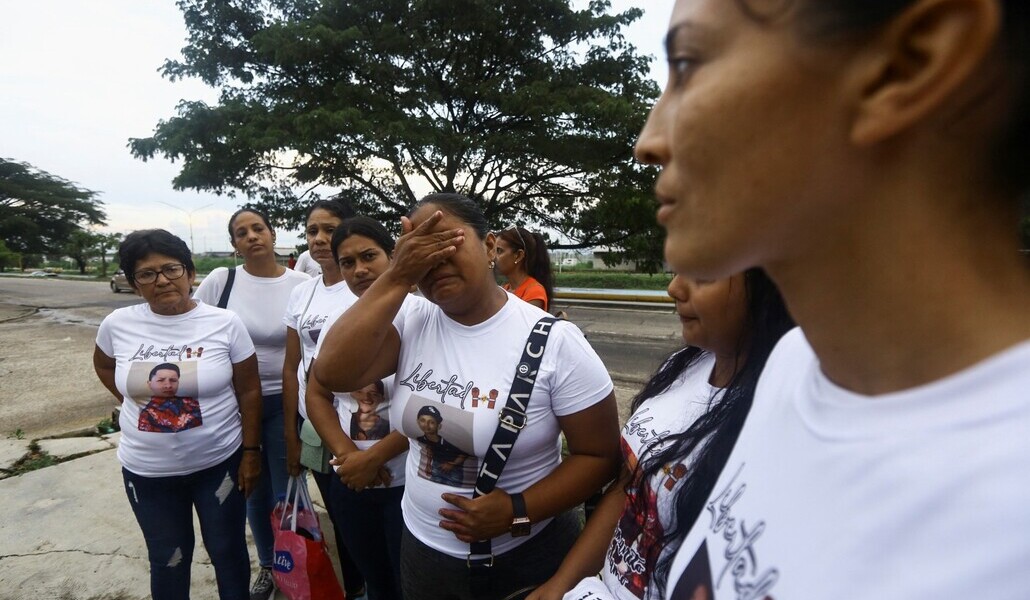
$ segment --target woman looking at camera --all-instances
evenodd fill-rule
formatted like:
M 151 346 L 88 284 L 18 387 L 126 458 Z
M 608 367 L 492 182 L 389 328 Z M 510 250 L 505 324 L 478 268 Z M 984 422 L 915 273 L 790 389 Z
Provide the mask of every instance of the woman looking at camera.
M 302 472 L 300 431 L 308 416 L 304 399 L 310 365 L 320 332 L 325 328 L 329 315 L 339 308 L 348 306 L 356 300 L 347 285 L 334 261 L 330 243 L 334 232 L 343 221 L 355 214 L 350 206 L 337 200 L 318 200 L 309 207 L 305 219 L 305 235 L 310 255 L 321 267 L 321 273 L 293 288 L 283 318 L 286 329 L 286 347 L 283 366 L 283 403 L 287 457 L 286 461 L 288 474 L 296 476 Z M 333 523 L 337 549 L 347 597 L 364 596 L 364 581 L 341 535 L 341 525 L 332 509 L 329 485 L 333 474 L 312 468 L 311 473 Z
M 548 312 L 553 296 L 553 275 L 546 243 L 540 234 L 515 226 L 498 233 L 496 247 L 496 269 L 508 282 L 502 287 L 519 298 Z
M 1025 166 L 1030 130 L 1030 4 L 1022 0 L 734 0 L 677 0 L 666 39 L 671 77 L 637 142 L 638 159 L 658 166 L 658 220 L 666 229 L 665 257 L 676 271 L 700 278 L 719 278 L 752 266 L 762 266 L 776 282 L 801 329 L 788 333 L 770 356 L 737 444 L 672 562 L 667 598 L 736 598 L 745 590 L 752 598 L 1025 598 L 1030 581 L 1030 538 L 1015 533 L 1030 529 L 1030 438 L 1025 433 L 1030 421 L 1030 267 L 1019 249 L 1020 200 L 1030 188 L 1030 170 Z
M 579 529 L 578 518 L 569 511 L 615 475 L 618 451 L 618 424 L 612 384 L 603 365 L 575 326 L 566 322 L 536 324 L 548 314 L 497 287 L 491 268 L 497 242 L 476 203 L 458 194 L 434 194 L 422 199 L 402 222 L 405 234 L 398 240 L 392 263 L 327 333 L 314 372 L 329 389 L 357 389 L 396 373 L 395 395 L 390 408 L 391 425 L 410 439 L 403 502 L 404 528 L 401 555 L 401 579 L 405 600 L 459 598 L 503 598 L 548 579 L 574 541 Z M 489 449 L 501 423 L 521 430 L 491 492 L 474 494 L 483 460 L 495 461 Z M 534 383 L 524 411 L 515 412 L 508 398 L 517 370 Z M 535 342 L 524 352 L 533 329 L 550 334 L 542 357 Z M 411 285 L 417 283 L 426 300 L 406 301 Z M 569 456 L 561 461 L 559 434 L 567 439 Z M 491 403 L 492 389 L 499 393 L 499 400 Z
M 122 433 L 118 451 L 127 497 L 146 540 L 150 564 L 151 594 L 157 600 L 183 600 L 189 598 L 191 562 L 195 543 L 192 511 L 197 512 L 204 543 L 215 570 L 219 596 L 223 600 L 248 599 L 249 561 L 244 528 L 246 498 L 256 487 L 261 469 L 260 450 L 261 392 L 255 348 L 238 316 L 191 299 L 190 292 L 196 273 L 191 253 L 183 241 L 164 230 L 142 230 L 129 233 L 119 246 L 119 263 L 131 285 L 145 302 L 113 311 L 99 327 L 93 361 L 99 379 L 121 404 L 119 423 Z
M 257 549 L 260 569 L 252 585 L 252 600 L 264 600 L 272 595 L 274 587 L 271 571 L 273 559 L 273 538 L 269 517 L 277 497 L 286 493 L 287 474 L 283 395 L 283 365 L 286 343 L 286 327 L 282 321 L 291 292 L 298 285 L 309 279 L 308 275 L 288 269 L 277 263 L 274 249 L 276 234 L 265 215 L 255 209 L 243 207 L 231 216 L 228 227 L 231 245 L 244 260 L 243 266 L 232 269 L 232 284 L 229 269 L 217 268 L 204 278 L 194 296 L 208 305 L 221 305 L 240 316 L 256 348 L 261 382 L 263 409 L 261 445 L 263 466 L 261 482 L 248 500 L 248 519 Z
M 400 549 L 402 528 L 401 499 L 404 491 L 407 439 L 391 427 L 390 407 L 394 392 L 394 377 L 388 376 L 353 392 L 333 393 L 315 377 L 310 377 L 306 400 L 312 421 L 334 456 L 333 464 L 337 474 L 328 485 L 333 520 L 341 524 L 341 535 L 350 549 L 367 583 L 369 600 L 401 599 Z M 347 286 L 359 298 L 389 266 L 395 243 L 392 237 L 380 223 L 367 217 L 359 216 L 344 221 L 332 236 L 332 255 Z M 335 309 L 322 327 L 326 332 L 350 306 Z M 320 355 L 323 336 L 315 355 Z

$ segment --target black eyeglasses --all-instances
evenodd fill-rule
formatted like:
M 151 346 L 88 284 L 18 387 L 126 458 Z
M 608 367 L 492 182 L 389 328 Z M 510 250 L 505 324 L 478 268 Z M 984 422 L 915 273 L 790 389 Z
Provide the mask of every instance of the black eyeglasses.
M 167 280 L 175 280 L 180 278 L 185 274 L 186 266 L 180 263 L 171 263 L 162 266 L 159 271 L 148 269 L 137 271 L 133 273 L 133 278 L 136 283 L 147 285 L 155 282 L 159 273 L 164 275 Z

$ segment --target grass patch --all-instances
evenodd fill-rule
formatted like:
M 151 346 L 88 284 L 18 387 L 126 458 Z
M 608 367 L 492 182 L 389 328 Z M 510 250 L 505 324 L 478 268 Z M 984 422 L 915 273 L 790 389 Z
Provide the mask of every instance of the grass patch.
M 8 434 L 7 438 L 10 439 L 20 440 L 24 439 L 25 435 L 24 431 L 20 428 L 19 428 L 9 434 Z
M 671 281 L 673 275 L 664 273 L 652 274 L 598 271 L 582 271 L 555 273 L 555 287 L 587 288 L 592 289 L 625 289 L 648 290 L 665 290 Z
M 42 450 L 36 442 L 32 442 L 29 447 L 29 453 L 24 457 L 15 463 L 8 471 L 13 476 L 21 475 L 26 473 L 58 464 L 60 461 L 55 457 Z

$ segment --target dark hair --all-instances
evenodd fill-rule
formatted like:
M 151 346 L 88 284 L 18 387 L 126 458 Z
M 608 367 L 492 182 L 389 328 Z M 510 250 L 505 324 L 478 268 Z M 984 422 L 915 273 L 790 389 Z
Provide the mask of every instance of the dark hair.
M 552 305 L 553 295 L 553 286 L 554 278 L 546 243 L 542 235 L 524 228 L 515 226 L 500 232 L 499 237 L 504 240 L 515 250 L 522 250 L 525 255 L 525 266 L 528 274 L 539 282 L 545 288 L 548 306 Z
M 395 245 L 395 240 L 380 222 L 365 216 L 357 216 L 346 219 L 334 230 L 330 244 L 334 263 L 339 261 L 338 248 L 345 240 L 354 235 L 359 235 L 369 238 L 382 248 L 388 255 L 392 255 Z
M 333 198 L 314 201 L 306 211 L 304 220 L 305 226 L 314 211 L 319 209 L 324 210 L 334 215 L 342 221 L 353 217 L 357 214 L 350 202 L 348 200 L 340 198 Z
M 236 218 L 243 213 L 248 212 L 252 213 L 258 216 L 269 230 L 274 232 L 274 229 L 266 215 L 260 211 L 252 207 L 244 206 L 232 214 L 228 222 L 227 228 L 230 237 L 230 241 L 235 241 L 235 238 L 233 230 L 233 224 Z
M 466 196 L 455 193 L 436 193 L 425 196 L 417 202 L 408 214 L 409 218 L 418 210 L 424 206 L 432 204 L 445 213 L 452 215 L 471 227 L 478 235 L 481 240 L 486 238 L 491 228 L 480 207 L 476 202 Z
M 135 289 L 136 285 L 134 274 L 136 263 L 152 253 L 165 255 L 178 260 L 186 266 L 186 270 L 192 275 L 196 271 L 191 252 L 184 241 L 167 231 L 162 229 L 135 230 L 124 237 L 118 248 L 119 264 L 124 273 L 129 284 Z
M 171 370 L 175 371 L 178 376 L 181 376 L 181 372 L 179 367 L 172 363 L 161 363 L 153 368 L 150 372 L 148 377 L 148 381 L 153 379 L 154 375 L 161 370 Z
M 429 405 L 424 405 L 418 412 L 416 418 L 423 416 L 430 416 L 439 423 L 442 423 L 442 416 L 440 412 L 436 407 Z
M 997 182 L 1004 191 L 1018 195 L 1027 192 L 1030 187 L 1030 172 L 1026 158 L 1030 153 L 1030 3 L 1026 0 L 998 0 L 1003 13 L 999 41 L 1003 58 L 1007 62 L 1009 81 L 1013 86 L 1013 97 L 1008 121 L 997 135 L 990 158 Z M 913 0 L 799 0 L 797 15 L 803 32 L 817 38 L 852 37 L 870 33 L 881 27 L 900 12 L 913 4 Z M 754 0 L 736 0 L 743 11 L 752 18 L 763 21 L 775 16 L 755 6 Z M 788 0 L 779 3 L 777 14 L 792 7 L 794 3 Z
M 747 308 L 742 337 L 737 343 L 737 355 L 746 354 L 744 363 L 739 365 L 718 402 L 683 432 L 672 434 L 661 440 L 662 448 L 657 454 L 649 454 L 650 447 L 640 452 L 640 460 L 626 489 L 633 498 L 633 509 L 641 516 L 650 511 L 643 488 L 667 465 L 689 460 L 687 473 L 674 498 L 675 518 L 661 539 L 647 549 L 649 560 L 660 557 L 663 549 L 680 542 L 696 521 L 726 462 L 749 412 L 758 379 L 770 353 L 783 334 L 795 326 L 776 286 L 761 269 L 753 268 L 745 272 L 744 279 Z M 658 370 L 632 402 L 632 411 L 636 411 L 649 399 L 663 393 L 707 353 L 702 349 L 689 346 L 672 355 Z M 674 551 L 659 559 L 651 581 L 663 595 Z

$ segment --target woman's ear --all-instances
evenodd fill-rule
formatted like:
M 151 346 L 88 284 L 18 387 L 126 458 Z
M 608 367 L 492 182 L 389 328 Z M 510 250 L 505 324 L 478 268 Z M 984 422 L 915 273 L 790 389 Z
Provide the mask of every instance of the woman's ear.
M 933 113 L 953 104 L 957 98 L 966 96 L 959 91 L 968 84 L 996 44 L 1001 28 L 1000 4 L 995 0 L 921 0 L 914 3 L 890 23 L 882 33 L 870 42 L 860 61 L 854 88 L 858 93 L 857 109 L 851 131 L 852 141 L 860 145 L 877 144 L 927 119 Z
M 486 235 L 483 242 L 487 253 L 487 259 L 491 262 L 496 259 L 496 250 L 497 238 L 493 232 L 491 232 Z

